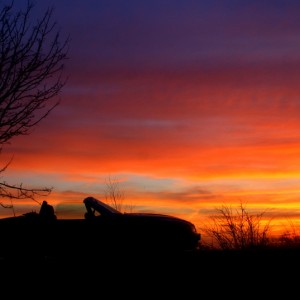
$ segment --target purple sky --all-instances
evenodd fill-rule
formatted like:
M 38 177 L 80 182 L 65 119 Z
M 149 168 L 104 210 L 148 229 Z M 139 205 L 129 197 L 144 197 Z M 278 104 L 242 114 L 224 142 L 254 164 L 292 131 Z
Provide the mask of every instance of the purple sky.
M 283 218 L 288 215 L 297 217 L 300 210 L 298 180 L 300 173 L 300 103 L 299 99 L 300 59 L 300 1 L 155 1 L 101 1 L 97 0 L 73 1 L 48 1 L 36 2 L 35 15 L 39 16 L 49 5 L 54 7 L 54 17 L 63 36 L 70 36 L 70 49 L 66 69 L 69 79 L 61 94 L 61 104 L 28 136 L 17 138 L 5 151 L 14 154 L 14 160 L 6 175 L 9 180 L 31 185 L 54 186 L 54 193 L 50 198 L 58 202 L 62 199 L 81 201 L 86 194 L 102 198 L 105 179 L 110 175 L 118 179 L 123 185 L 128 199 L 133 201 L 137 210 L 156 210 L 178 214 L 197 222 L 222 202 L 236 203 L 242 199 L 247 201 L 253 209 L 271 208 Z M 25 1 L 14 1 L 19 6 Z

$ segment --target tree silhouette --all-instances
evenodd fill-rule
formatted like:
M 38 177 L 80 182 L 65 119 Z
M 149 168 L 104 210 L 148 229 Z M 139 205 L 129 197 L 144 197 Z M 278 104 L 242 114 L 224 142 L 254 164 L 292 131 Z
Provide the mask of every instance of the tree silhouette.
M 124 204 L 125 194 L 123 190 L 121 189 L 120 185 L 120 181 L 115 178 L 111 178 L 110 176 L 106 179 L 105 184 L 105 199 L 107 203 L 108 203 L 117 210 L 122 211 L 124 210 Z
M 69 41 L 68 38 L 61 40 L 61 36 L 60 32 L 57 28 L 56 22 L 52 21 L 53 13 L 53 8 L 47 9 L 41 17 L 32 23 L 34 5 L 30 0 L 24 9 L 17 10 L 13 2 L 0 8 L 0 152 L 4 144 L 10 143 L 12 138 L 21 135 L 28 135 L 31 129 L 43 119 L 59 104 L 59 100 L 53 101 L 60 92 L 66 81 L 62 76 L 64 68 L 64 62 L 67 58 L 67 53 Z M 30 198 L 34 200 L 34 196 L 38 193 L 44 193 L 49 194 L 51 189 L 47 188 L 39 189 L 29 189 L 23 188 L 22 184 L 18 185 L 10 185 L 3 181 L 0 184 L 0 196 L 4 197 L 21 199 L 26 198 Z M 0 173 L 4 172 L 9 164 L 0 169 Z
M 125 201 L 125 191 L 123 187 L 121 185 L 121 181 L 117 178 L 113 178 L 110 176 L 107 177 L 105 181 L 104 195 L 106 203 L 110 205 L 117 210 L 124 213 L 125 212 L 133 212 L 133 205 L 131 204 L 125 204 L 124 199 Z

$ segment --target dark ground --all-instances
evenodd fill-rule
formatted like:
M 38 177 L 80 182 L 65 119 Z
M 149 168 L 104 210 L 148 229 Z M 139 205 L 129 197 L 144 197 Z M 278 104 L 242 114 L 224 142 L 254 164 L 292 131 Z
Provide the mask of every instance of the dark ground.
M 1 278 L 2 290 L 7 288 L 7 292 L 12 293 L 21 292 L 22 296 L 43 293 L 40 299 L 61 295 L 68 298 L 82 296 L 86 299 L 114 299 L 120 296 L 143 299 L 158 298 L 165 298 L 170 299 L 174 297 L 182 299 L 214 299 L 218 296 L 242 299 L 252 297 L 269 299 L 275 295 L 277 299 L 281 295 L 288 299 L 300 292 L 300 249 L 286 249 L 286 250 L 242 251 L 231 252 L 207 250 L 201 250 L 195 253 L 181 254 L 157 254 L 145 253 L 141 254 L 125 253 L 112 253 L 101 254 L 92 252 L 84 257 L 67 257 L 56 259 L 51 258 L 39 259 L 17 259 L 1 260 Z

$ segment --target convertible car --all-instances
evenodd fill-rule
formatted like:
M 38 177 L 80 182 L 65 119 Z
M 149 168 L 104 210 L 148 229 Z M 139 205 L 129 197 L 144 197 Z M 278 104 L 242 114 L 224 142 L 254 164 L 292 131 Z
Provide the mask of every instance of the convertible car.
M 39 212 L 31 212 L 18 216 L 0 219 L 0 257 L 15 255 L 53 256 L 64 255 L 76 255 L 105 252 L 109 253 L 117 251 L 192 251 L 198 248 L 201 236 L 197 231 L 193 223 L 176 217 L 161 214 L 137 213 L 122 213 L 105 203 L 92 197 L 88 197 L 83 200 L 84 213 L 81 218 L 72 219 L 68 218 L 61 219 L 57 217 L 52 206 L 45 201 L 43 202 Z

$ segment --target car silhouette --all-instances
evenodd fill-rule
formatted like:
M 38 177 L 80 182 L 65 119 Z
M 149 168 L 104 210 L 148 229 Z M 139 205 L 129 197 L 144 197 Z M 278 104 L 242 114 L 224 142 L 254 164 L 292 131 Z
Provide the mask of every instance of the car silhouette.
M 193 251 L 198 248 L 201 237 L 194 224 L 186 220 L 168 215 L 149 213 L 122 213 L 111 206 L 93 197 L 88 197 L 83 200 L 84 213 L 81 218 L 58 218 L 54 211 L 53 207 L 44 200 L 39 212 L 31 212 L 18 216 L 0 219 L 1 242 L 0 251 L 0 257 L 24 255 L 47 257 L 64 255 L 65 256 L 87 255 L 92 252 L 97 253 L 110 253 L 118 251 L 134 251 L 138 252 L 145 251 Z

